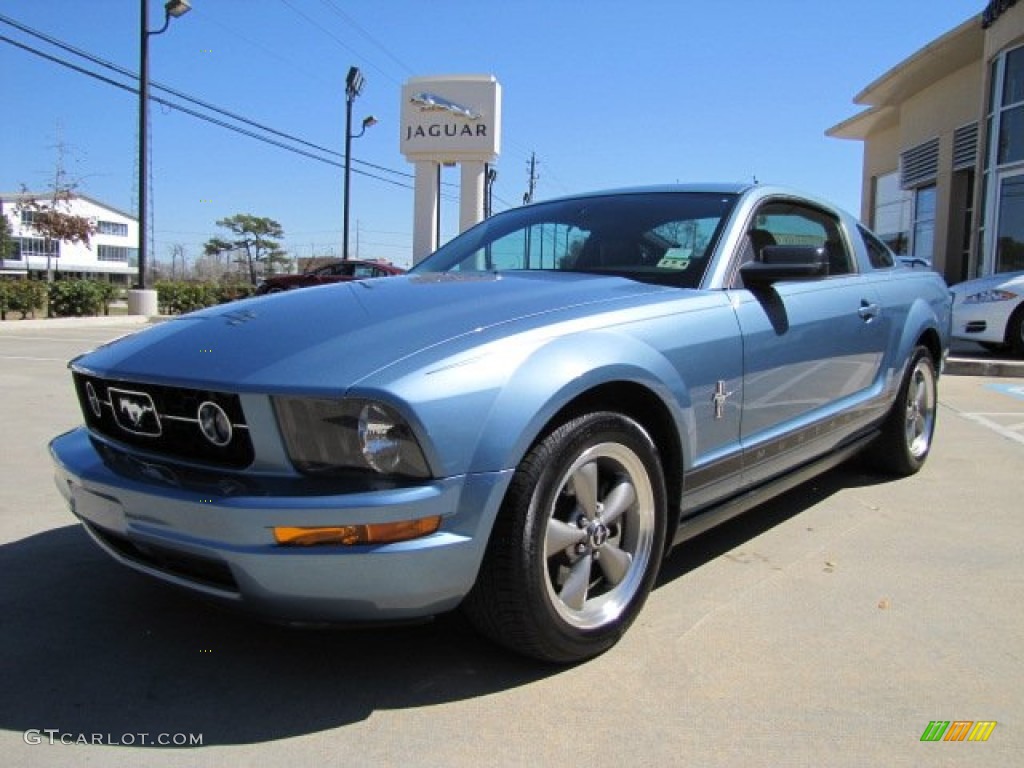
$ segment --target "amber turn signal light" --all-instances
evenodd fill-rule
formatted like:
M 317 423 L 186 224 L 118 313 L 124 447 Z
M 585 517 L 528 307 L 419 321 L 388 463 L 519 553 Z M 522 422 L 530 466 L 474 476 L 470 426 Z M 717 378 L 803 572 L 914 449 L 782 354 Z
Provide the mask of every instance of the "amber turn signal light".
M 279 545 L 286 546 L 353 545 L 394 543 L 413 539 L 431 534 L 438 530 L 441 520 L 440 515 L 415 520 L 384 523 L 340 526 L 310 527 L 290 527 L 282 526 L 273 528 L 275 540 Z

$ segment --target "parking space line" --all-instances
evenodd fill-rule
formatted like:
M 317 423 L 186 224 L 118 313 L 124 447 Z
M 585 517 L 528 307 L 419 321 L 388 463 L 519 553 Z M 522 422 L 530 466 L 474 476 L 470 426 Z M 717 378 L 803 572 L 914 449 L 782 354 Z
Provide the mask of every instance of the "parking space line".
M 995 416 L 1001 415 L 1010 416 L 1018 416 L 1019 412 L 1007 413 L 965 413 L 961 412 L 961 415 L 968 419 L 988 428 L 1006 438 L 1024 444 L 1024 433 L 1014 431 L 1014 428 L 1002 425 L 986 417 Z

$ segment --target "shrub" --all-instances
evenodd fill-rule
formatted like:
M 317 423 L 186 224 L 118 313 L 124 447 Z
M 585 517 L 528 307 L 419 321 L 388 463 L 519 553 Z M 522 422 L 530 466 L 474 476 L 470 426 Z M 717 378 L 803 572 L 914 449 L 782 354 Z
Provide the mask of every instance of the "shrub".
M 21 318 L 25 319 L 30 313 L 35 318 L 35 312 L 45 307 L 47 294 L 45 283 L 33 280 L 24 279 L 10 282 L 6 287 L 8 295 L 7 302 L 7 308 L 12 311 L 17 311 L 21 313 Z
M 49 284 L 48 289 L 50 313 L 58 317 L 98 315 L 103 305 L 103 284 L 96 281 L 86 280 L 61 280 Z
M 156 284 L 159 309 L 162 314 L 182 314 L 203 308 L 217 303 L 217 287 L 211 284 L 194 282 L 181 282 L 163 281 Z
M 119 296 L 120 290 L 117 286 L 109 282 L 103 281 L 95 281 L 96 288 L 102 309 L 104 315 L 109 315 L 110 304 Z
M 255 294 L 255 288 L 251 283 L 234 281 L 229 282 L 225 281 L 220 284 L 217 288 L 217 302 L 222 304 L 252 296 Z

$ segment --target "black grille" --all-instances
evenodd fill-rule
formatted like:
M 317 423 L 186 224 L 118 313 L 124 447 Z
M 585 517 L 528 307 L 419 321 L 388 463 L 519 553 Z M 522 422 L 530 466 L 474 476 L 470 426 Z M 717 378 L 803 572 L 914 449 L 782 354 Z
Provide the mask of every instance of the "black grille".
M 198 583 L 234 592 L 238 592 L 238 586 L 229 568 L 225 563 L 208 558 L 182 553 L 155 545 L 136 543 L 123 536 L 87 523 L 90 531 L 115 551 L 128 559 Z
M 251 440 L 238 396 L 227 393 L 103 379 L 76 371 L 73 375 L 77 394 L 86 423 L 94 431 L 121 443 L 138 447 L 155 454 L 171 456 L 192 462 L 234 469 L 244 468 L 251 464 L 254 456 Z M 232 426 L 230 440 L 218 446 L 206 438 L 200 428 L 199 407 L 208 402 L 220 406 Z

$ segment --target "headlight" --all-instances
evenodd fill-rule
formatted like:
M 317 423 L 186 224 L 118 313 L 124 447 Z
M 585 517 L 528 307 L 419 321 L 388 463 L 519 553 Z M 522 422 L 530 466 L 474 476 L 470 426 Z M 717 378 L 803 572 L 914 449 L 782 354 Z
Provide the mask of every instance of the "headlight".
M 998 289 L 991 289 L 968 295 L 963 302 L 965 304 L 976 304 L 987 303 L 1011 300 L 1018 298 L 1018 295 L 1012 292 Z
M 313 398 L 275 397 L 273 401 L 278 421 L 290 459 L 299 471 L 308 474 L 329 474 L 349 470 L 370 470 L 380 474 L 425 478 L 430 474 L 424 456 L 409 426 L 393 408 L 383 403 L 361 399 L 338 400 Z

